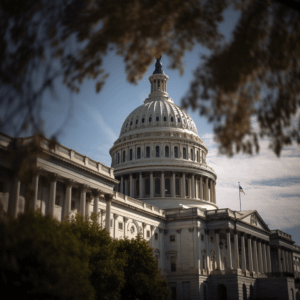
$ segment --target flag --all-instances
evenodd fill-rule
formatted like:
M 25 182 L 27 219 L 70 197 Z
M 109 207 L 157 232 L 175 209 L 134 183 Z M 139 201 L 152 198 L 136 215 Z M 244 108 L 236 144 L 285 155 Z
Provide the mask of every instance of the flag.
M 244 193 L 245 196 L 245 192 L 244 192 L 242 187 L 240 185 L 239 187 L 239 191 L 243 193 Z

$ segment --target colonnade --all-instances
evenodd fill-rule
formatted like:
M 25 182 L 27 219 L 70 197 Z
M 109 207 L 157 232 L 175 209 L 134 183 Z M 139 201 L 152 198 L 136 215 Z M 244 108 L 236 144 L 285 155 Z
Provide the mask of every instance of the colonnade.
M 183 198 L 199 199 L 216 203 L 216 195 L 215 188 L 216 182 L 211 178 L 197 174 L 170 172 L 159 171 L 161 172 L 147 172 L 131 173 L 127 175 L 123 175 L 119 176 L 120 184 L 119 190 L 120 192 L 133 198 L 158 197 L 170 197 L 174 198 L 178 197 Z
M 293 256 L 292 251 L 280 246 L 279 246 L 275 248 L 275 252 L 277 255 L 277 257 L 275 261 L 277 261 L 277 265 L 274 264 L 273 267 L 273 272 L 286 273 L 293 273 L 294 271 L 293 260 Z

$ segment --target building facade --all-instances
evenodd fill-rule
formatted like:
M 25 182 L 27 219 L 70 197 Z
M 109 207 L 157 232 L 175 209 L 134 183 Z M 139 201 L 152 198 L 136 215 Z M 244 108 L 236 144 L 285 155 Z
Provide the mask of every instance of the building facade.
M 300 257 L 300 247 L 295 246 L 291 236 L 279 230 L 271 230 L 255 210 L 241 212 L 217 208 L 216 187 L 217 174 L 206 163 L 207 148 L 199 136 L 195 124 L 189 115 L 174 103 L 167 93 L 168 76 L 163 73 L 161 62 L 157 60 L 153 75 L 149 77 L 151 88 L 149 97 L 125 119 L 119 137 L 110 150 L 112 161 L 112 168 L 57 143 L 53 149 L 47 139 L 41 139 L 41 154 L 34 162 L 38 171 L 33 180 L 33 197 L 25 200 L 25 186 L 14 174 L 14 166 L 9 157 L 10 153 L 16 149 L 25 152 L 33 141 L 33 137 L 25 138 L 13 138 L 0 133 L 0 200 L 4 210 L 13 217 L 32 209 L 38 210 L 43 214 L 49 214 L 60 221 L 66 216 L 74 216 L 77 212 L 88 217 L 92 212 L 99 213 L 99 224 L 106 228 L 112 237 L 117 239 L 134 238 L 139 233 L 149 242 L 160 271 L 166 278 L 169 284 L 169 299 L 287 299 L 292 300 L 299 299 Z

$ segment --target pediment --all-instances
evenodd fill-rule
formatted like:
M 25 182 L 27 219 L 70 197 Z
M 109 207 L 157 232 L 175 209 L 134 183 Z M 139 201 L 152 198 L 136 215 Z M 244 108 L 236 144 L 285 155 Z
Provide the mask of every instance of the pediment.
M 253 226 L 263 230 L 270 231 L 269 227 L 268 226 L 263 220 L 256 210 L 252 211 L 250 211 L 246 213 L 242 216 L 241 215 L 240 220 Z

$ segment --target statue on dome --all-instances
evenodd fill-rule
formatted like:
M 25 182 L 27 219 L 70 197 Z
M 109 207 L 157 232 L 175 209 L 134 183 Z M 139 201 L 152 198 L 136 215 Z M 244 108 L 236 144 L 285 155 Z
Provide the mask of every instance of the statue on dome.
M 157 58 L 156 58 L 157 60 L 155 66 L 155 72 L 154 70 L 153 74 L 164 74 L 164 71 L 162 69 L 162 65 L 161 60 L 160 62 L 162 56 L 161 55 Z

